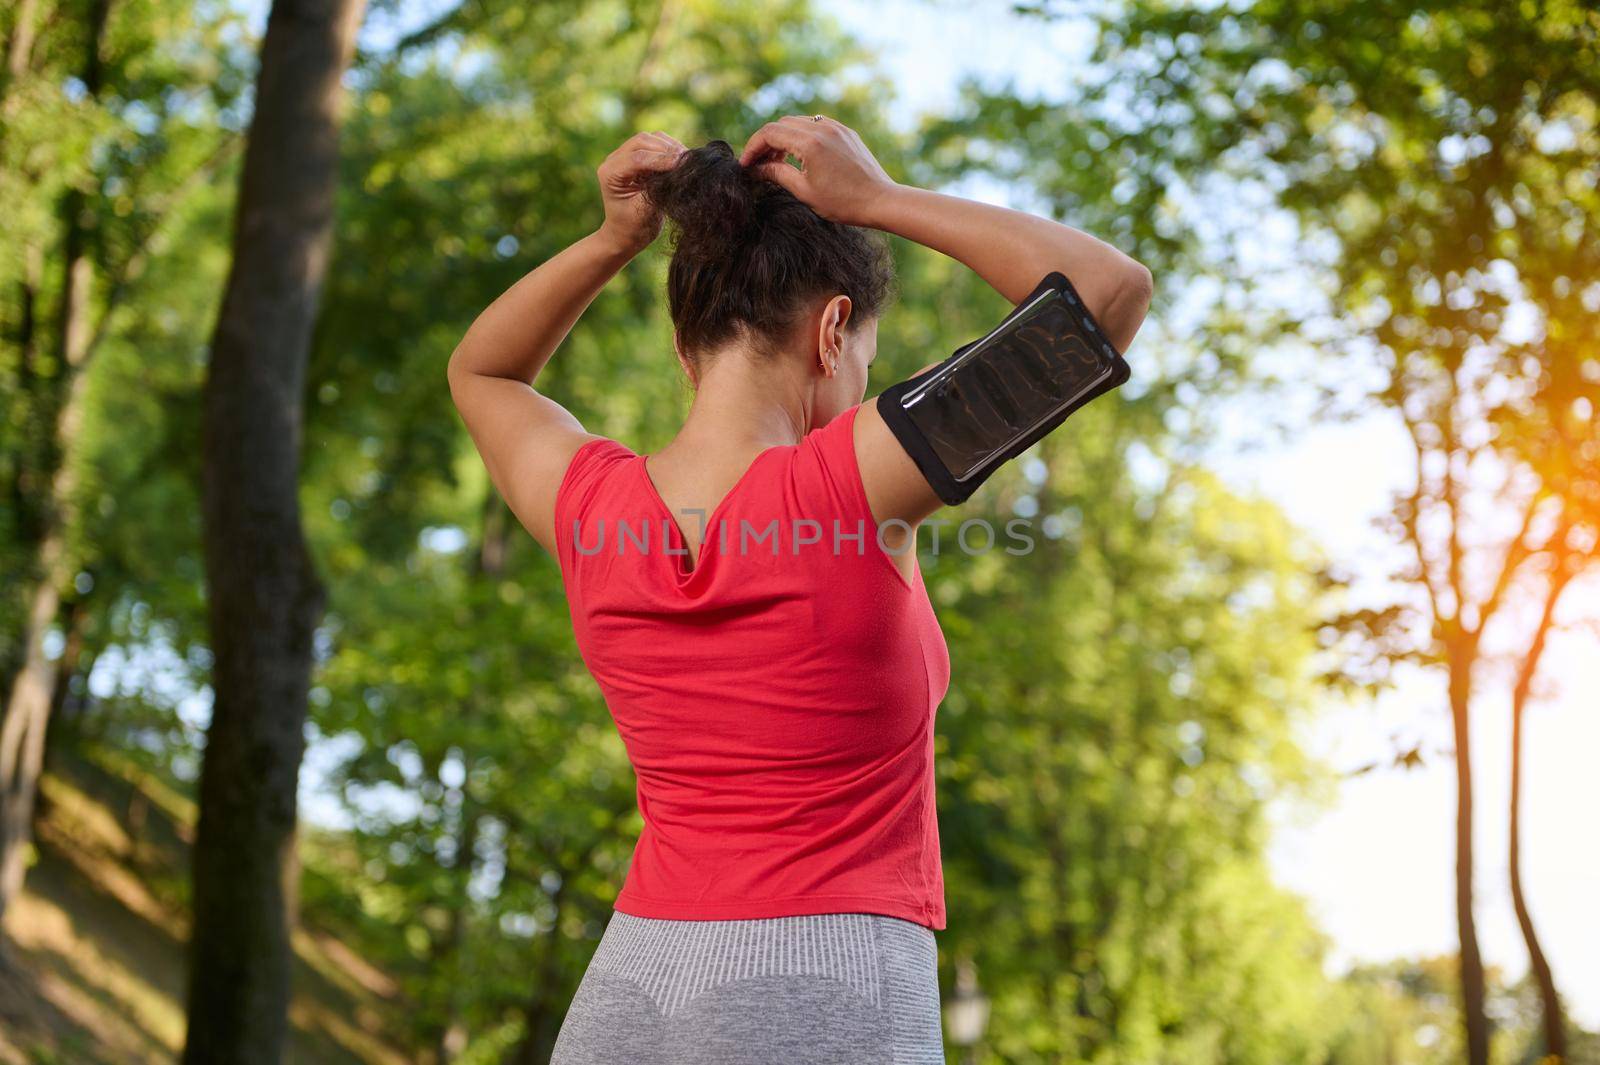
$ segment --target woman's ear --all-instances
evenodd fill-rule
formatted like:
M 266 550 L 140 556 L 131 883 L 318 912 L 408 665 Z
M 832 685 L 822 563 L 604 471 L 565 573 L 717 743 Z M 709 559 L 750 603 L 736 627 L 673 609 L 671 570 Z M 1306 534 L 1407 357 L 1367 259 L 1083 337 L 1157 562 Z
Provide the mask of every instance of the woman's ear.
M 832 376 L 837 371 L 843 348 L 845 329 L 852 311 L 852 302 L 847 295 L 840 294 L 831 298 L 824 307 L 820 318 L 817 343 L 818 358 L 825 376 Z
M 697 387 L 694 363 L 684 353 L 675 330 L 673 336 L 673 344 L 676 356 L 681 368 L 690 382 L 691 387 Z

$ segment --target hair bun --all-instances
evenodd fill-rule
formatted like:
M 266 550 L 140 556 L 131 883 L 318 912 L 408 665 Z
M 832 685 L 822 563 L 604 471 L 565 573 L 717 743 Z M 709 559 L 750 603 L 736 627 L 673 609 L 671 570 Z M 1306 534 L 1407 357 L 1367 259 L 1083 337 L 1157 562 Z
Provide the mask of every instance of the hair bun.
M 853 302 L 852 324 L 876 316 L 893 291 L 893 268 L 887 245 L 878 234 L 825 220 L 780 184 L 743 167 L 730 143 L 719 139 L 685 152 L 671 170 L 647 172 L 639 182 L 644 199 L 671 223 L 673 252 L 667 280 L 668 300 L 681 350 L 697 355 L 744 331 L 770 340 L 786 336 L 805 300 L 820 294 L 846 293 Z
M 682 254 L 701 260 L 723 260 L 757 235 L 756 206 L 764 191 L 757 186 L 773 184 L 761 180 L 742 167 L 729 142 L 718 139 L 686 152 L 672 170 L 649 173 L 643 184 L 644 195 L 675 227 L 674 247 Z

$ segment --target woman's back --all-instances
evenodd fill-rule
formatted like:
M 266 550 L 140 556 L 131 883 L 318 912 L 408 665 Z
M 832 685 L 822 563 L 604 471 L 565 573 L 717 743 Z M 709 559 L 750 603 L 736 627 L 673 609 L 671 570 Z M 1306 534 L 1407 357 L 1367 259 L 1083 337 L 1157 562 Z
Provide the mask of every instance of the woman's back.
M 683 536 L 645 470 L 645 458 L 611 439 L 590 440 L 573 458 L 555 499 L 555 541 L 580 652 L 603 692 L 634 766 L 645 825 L 616 908 L 641 917 L 712 919 L 770 917 L 852 911 L 888 914 L 942 930 L 945 914 L 932 769 L 934 715 L 951 679 L 946 646 L 918 570 L 910 582 L 880 546 L 852 443 L 856 405 L 793 445 L 764 450 L 705 520 L 698 565 L 689 565 Z

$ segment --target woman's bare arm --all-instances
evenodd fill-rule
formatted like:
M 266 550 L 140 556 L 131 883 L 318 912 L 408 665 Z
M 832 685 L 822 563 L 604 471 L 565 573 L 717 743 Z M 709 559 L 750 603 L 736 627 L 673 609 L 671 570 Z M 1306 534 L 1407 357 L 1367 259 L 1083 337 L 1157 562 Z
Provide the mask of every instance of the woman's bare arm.
M 852 129 L 834 120 L 789 116 L 763 126 L 747 143 L 740 161 L 787 188 L 824 217 L 846 224 L 881 229 L 949 255 L 973 270 L 1013 304 L 1020 303 L 1051 270 L 1067 276 L 1114 345 L 1122 352 L 1132 341 L 1147 310 L 1154 286 L 1148 268 L 1102 240 L 1064 224 L 1015 210 L 896 183 L 887 174 Z M 786 153 L 802 161 L 803 171 L 783 162 Z
M 534 380 L 590 302 L 633 255 L 598 231 L 582 238 L 520 279 L 479 315 L 449 361 L 447 375 L 452 398 L 499 493 L 534 538 L 554 553 L 554 491 L 575 451 L 592 437 L 566 408 L 535 390 Z
M 643 133 L 632 138 L 608 157 L 598 173 L 606 209 L 606 223 L 521 278 L 477 317 L 449 360 L 447 375 L 452 396 L 499 493 L 533 537 L 554 554 L 554 505 L 556 491 L 575 451 L 593 438 L 570 412 L 533 388 L 537 377 L 589 304 L 613 276 L 656 237 L 661 224 L 633 191 L 639 172 L 673 166 L 684 146 L 662 133 Z
M 1147 267 L 1093 236 L 1063 224 L 1017 211 L 899 184 L 883 196 L 873 214 L 876 227 L 915 241 L 962 261 L 1014 305 L 1026 298 L 1046 274 L 1056 269 L 1068 277 L 1114 346 L 1125 352 L 1144 320 L 1153 290 L 1152 276 Z M 883 509 L 880 521 L 892 516 L 914 524 L 944 506 L 883 420 L 874 400 L 863 407 L 855 429 L 864 483 Z
M 876 228 L 909 239 L 955 258 L 974 271 L 1014 305 L 1021 302 L 1050 271 L 1059 271 L 1068 277 L 1111 342 L 1122 352 L 1131 343 L 1147 312 L 1154 287 L 1147 267 L 1106 243 L 1072 227 L 1023 212 L 895 183 L 852 129 L 834 120 L 789 116 L 763 126 L 747 143 L 740 161 L 788 189 L 823 216 L 843 224 Z M 895 518 L 914 525 L 944 505 L 878 413 L 875 399 L 864 402 L 855 423 L 855 440 L 860 468 L 874 516 L 881 523 Z M 784 161 L 787 154 L 800 160 L 801 170 Z
M 897 183 L 881 193 L 870 209 L 870 225 L 942 252 L 972 269 L 1012 304 L 1019 304 L 1050 271 L 1059 271 L 1069 279 L 1118 352 L 1127 350 L 1146 315 L 1153 290 L 1152 276 L 1147 267 L 1107 243 L 1070 226 L 1024 212 Z

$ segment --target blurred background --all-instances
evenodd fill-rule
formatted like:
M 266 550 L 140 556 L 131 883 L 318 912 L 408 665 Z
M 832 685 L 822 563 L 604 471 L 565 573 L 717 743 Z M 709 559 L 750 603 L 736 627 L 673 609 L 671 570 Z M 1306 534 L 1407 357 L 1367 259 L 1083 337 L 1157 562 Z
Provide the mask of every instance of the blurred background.
M 450 401 L 444 363 L 475 314 L 515 279 L 600 223 L 594 167 L 639 128 L 739 144 L 769 118 L 825 111 L 857 129 L 896 179 L 1047 214 L 1107 240 L 1152 267 L 1157 302 L 1128 354 L 1135 376 L 987 484 L 959 516 L 1034 522 L 1034 552 L 967 555 L 924 534 L 922 564 L 955 664 L 938 723 L 938 790 L 950 925 L 938 937 L 951 1062 L 1458 1063 L 1600 1062 L 1600 773 L 1600 190 L 1600 13 L 1583 0 L 1205 0 L 990 3 L 688 0 L 320 0 L 7 0 L 0 21 L 0 907 L 0 1062 L 216 1061 L 542 1063 L 603 928 L 638 831 L 632 775 L 605 706 L 576 652 L 558 572 L 498 499 Z M 643 451 L 667 442 L 687 408 L 662 297 L 664 240 L 601 293 L 540 381 L 586 425 Z M 959 264 L 895 239 L 902 297 L 883 319 L 871 393 L 981 333 L 1008 307 Z M 250 989 L 250 1038 L 225 1034 L 231 988 Z M 270 16 L 299 47 L 262 48 Z

